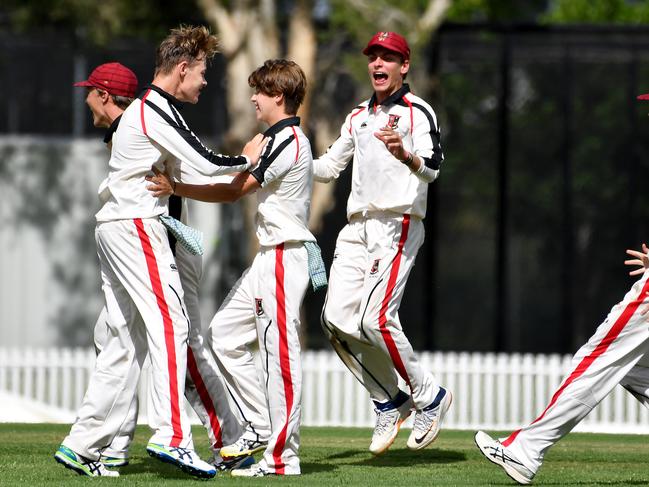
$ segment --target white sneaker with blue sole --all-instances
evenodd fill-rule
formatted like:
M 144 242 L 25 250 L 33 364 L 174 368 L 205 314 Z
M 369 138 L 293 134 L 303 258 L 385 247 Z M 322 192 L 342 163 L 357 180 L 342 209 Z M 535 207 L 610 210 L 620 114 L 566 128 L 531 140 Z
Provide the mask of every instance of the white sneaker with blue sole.
M 193 476 L 201 478 L 213 478 L 216 474 L 216 468 L 212 465 L 202 460 L 194 450 L 176 447 L 172 447 L 153 443 L 148 443 L 146 449 L 149 455 L 162 461 L 176 466 L 186 473 Z

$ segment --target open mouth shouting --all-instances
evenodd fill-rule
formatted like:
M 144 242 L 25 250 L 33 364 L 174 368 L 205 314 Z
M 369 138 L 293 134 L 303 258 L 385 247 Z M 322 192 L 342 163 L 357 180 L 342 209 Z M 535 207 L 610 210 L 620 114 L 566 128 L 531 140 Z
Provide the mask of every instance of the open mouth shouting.
M 374 81 L 376 85 L 382 85 L 388 82 L 388 75 L 386 72 L 380 71 L 375 71 L 372 76 Z

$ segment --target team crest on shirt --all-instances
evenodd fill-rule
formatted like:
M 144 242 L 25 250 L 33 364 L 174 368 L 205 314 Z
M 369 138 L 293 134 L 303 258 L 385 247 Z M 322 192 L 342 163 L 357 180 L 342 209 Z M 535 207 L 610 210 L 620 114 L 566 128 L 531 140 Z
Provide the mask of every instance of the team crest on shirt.
M 390 114 L 389 113 L 389 118 L 388 120 L 387 127 L 394 130 L 397 129 L 398 124 L 399 120 L 401 117 L 400 115 Z
M 374 275 L 378 272 L 379 268 L 380 259 L 375 259 L 370 270 L 370 275 Z
M 262 298 L 255 298 L 255 312 L 257 316 L 262 316 L 264 313 L 262 302 Z

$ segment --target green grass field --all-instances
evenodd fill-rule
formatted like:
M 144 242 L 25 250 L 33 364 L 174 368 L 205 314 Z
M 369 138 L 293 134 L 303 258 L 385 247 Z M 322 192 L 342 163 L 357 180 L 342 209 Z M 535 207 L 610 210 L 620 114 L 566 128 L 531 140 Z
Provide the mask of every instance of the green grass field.
M 371 431 L 366 429 L 334 428 L 303 428 L 301 454 L 303 475 L 299 477 L 271 477 L 252 479 L 233 478 L 228 475 L 218 476 L 212 481 L 234 486 L 246 485 L 321 486 L 372 486 L 493 485 L 516 485 L 500 469 L 484 459 L 473 445 L 473 433 L 468 431 L 444 431 L 432 446 L 420 452 L 410 452 L 405 445 L 408 431 L 402 431 L 391 449 L 381 457 L 373 457 L 367 450 Z M 81 485 L 87 482 L 153 486 L 197 482 L 173 467 L 159 462 L 147 456 L 144 448 L 149 435 L 148 427 L 139 427 L 131 453 L 131 464 L 121 469 L 121 477 L 117 479 L 92 479 L 78 476 L 54 461 L 53 454 L 70 427 L 66 425 L 0 424 L 0 485 L 36 486 L 41 485 Z M 552 449 L 534 483 L 540 485 L 649 485 L 649 443 L 645 436 L 572 434 Z M 207 443 L 203 430 L 195 427 L 195 441 L 199 452 L 206 457 Z

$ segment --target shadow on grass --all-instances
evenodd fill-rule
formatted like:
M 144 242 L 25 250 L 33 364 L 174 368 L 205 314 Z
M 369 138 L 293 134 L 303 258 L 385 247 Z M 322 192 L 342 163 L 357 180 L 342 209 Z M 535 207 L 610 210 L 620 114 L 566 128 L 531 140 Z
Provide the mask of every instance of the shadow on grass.
M 320 473 L 325 472 L 335 471 L 338 467 L 336 465 L 324 463 L 304 462 L 302 461 L 300 464 L 302 474 L 304 475 Z
M 172 479 L 187 480 L 195 478 L 195 477 L 185 473 L 179 468 L 158 460 L 152 458 L 148 458 L 140 461 L 131 462 L 126 468 L 117 469 L 120 473 L 120 477 L 126 477 L 133 475 L 148 474 L 166 479 Z
M 346 459 L 346 462 L 340 462 L 340 465 L 349 465 L 387 467 L 412 466 L 419 464 L 448 464 L 466 461 L 466 456 L 464 452 L 449 450 L 444 450 L 428 449 L 417 452 L 406 449 L 392 449 L 382 455 L 376 456 L 357 450 L 348 450 L 326 457 L 327 460 L 341 460 Z

